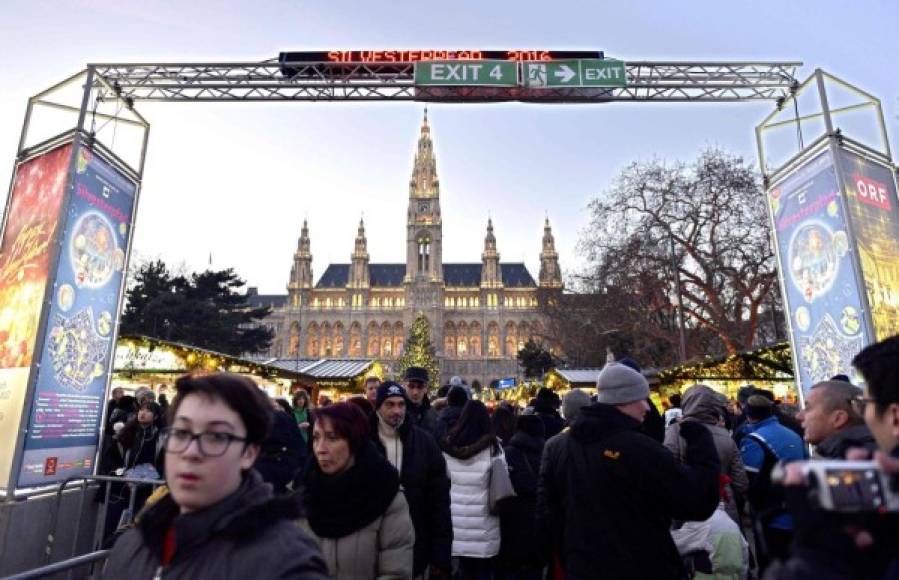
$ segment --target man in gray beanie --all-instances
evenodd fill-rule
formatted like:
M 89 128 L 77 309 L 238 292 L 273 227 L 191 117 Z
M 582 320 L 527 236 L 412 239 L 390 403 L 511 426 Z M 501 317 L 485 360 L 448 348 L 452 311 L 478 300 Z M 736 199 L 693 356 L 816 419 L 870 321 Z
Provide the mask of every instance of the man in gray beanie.
M 719 502 L 718 478 L 719 461 L 710 432 L 700 423 L 686 423 L 680 428 L 687 445 L 682 464 L 665 447 L 639 430 L 649 407 L 649 386 L 642 374 L 621 363 L 608 363 L 597 379 L 598 403 L 582 408 L 568 432 L 559 435 L 561 443 L 545 446 L 539 479 L 537 506 L 538 529 L 545 535 L 541 542 L 559 554 L 567 578 L 591 578 L 601 571 L 602 578 L 615 579 L 646 578 L 675 580 L 684 577 L 683 563 L 670 534 L 671 520 L 701 521 L 711 517 Z

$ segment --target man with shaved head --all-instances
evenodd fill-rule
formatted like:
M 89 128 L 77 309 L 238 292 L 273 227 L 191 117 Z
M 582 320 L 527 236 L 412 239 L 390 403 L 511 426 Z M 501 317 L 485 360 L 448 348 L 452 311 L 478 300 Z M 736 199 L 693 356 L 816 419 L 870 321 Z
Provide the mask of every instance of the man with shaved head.
M 876 448 L 876 443 L 856 406 L 861 397 L 861 390 L 848 382 L 839 380 L 828 380 L 813 385 L 806 399 L 804 409 L 796 416 L 802 423 L 805 441 L 816 446 L 816 456 L 832 459 L 845 459 L 847 450 L 854 447 L 865 448 L 873 452 Z

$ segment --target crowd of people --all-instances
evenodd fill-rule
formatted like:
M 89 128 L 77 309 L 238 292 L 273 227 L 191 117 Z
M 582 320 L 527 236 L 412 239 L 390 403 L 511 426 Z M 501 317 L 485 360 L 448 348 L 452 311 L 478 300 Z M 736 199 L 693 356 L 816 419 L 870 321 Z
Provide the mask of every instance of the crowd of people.
M 491 411 L 458 376 L 429 397 L 427 369 L 408 368 L 401 383 L 368 377 L 361 394 L 313 409 L 307 391 L 297 390 L 291 401 L 270 399 L 249 378 L 223 373 L 180 377 L 171 406 L 142 390 L 131 397 L 116 392 L 110 406 L 103 470 L 126 475 L 147 464 L 166 482 L 165 490 L 148 499 L 133 527 L 119 532 L 103 574 L 107 578 L 255 578 L 575 580 L 595 579 L 899 578 L 898 516 L 883 509 L 849 515 L 825 511 L 816 501 L 815 486 L 798 466 L 810 459 L 842 460 L 874 457 L 885 472 L 899 471 L 899 336 L 865 348 L 853 361 L 866 384 L 864 392 L 842 375 L 812 386 L 796 419 L 785 413 L 771 392 L 750 386 L 740 390 L 735 414 L 727 397 L 698 383 L 682 391 L 662 415 L 651 402 L 648 381 L 631 358 L 609 363 L 600 371 L 593 396 L 575 388 L 562 398 L 546 387 L 523 409 L 504 401 Z

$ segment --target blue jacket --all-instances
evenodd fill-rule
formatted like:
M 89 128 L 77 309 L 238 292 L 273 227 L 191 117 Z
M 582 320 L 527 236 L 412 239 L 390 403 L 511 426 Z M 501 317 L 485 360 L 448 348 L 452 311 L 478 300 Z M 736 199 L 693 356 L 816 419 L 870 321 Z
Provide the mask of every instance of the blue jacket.
M 808 457 L 806 448 L 801 438 L 794 432 L 780 424 L 776 416 L 772 416 L 757 423 L 746 423 L 743 428 L 746 434 L 755 433 L 764 440 L 780 461 L 786 462 L 805 459 Z M 744 465 L 751 479 L 759 472 L 763 465 L 765 456 L 764 451 L 758 442 L 752 437 L 745 436 L 740 439 L 740 449 Z M 792 529 L 792 519 L 789 514 L 785 513 L 772 518 L 770 527 L 781 529 Z

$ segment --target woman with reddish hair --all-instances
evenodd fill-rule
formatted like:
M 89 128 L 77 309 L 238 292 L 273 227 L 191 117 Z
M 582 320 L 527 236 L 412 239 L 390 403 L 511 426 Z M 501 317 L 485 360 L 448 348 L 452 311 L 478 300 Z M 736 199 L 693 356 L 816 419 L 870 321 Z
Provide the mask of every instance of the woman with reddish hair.
M 375 448 L 370 439 L 369 419 L 360 407 L 352 403 L 339 403 L 313 410 L 312 446 L 315 461 L 309 461 L 300 478 L 300 495 L 307 515 L 299 524 L 320 543 L 329 571 L 335 580 L 371 580 L 377 578 L 411 579 L 413 575 L 413 556 L 414 534 L 407 503 L 399 487 L 399 477 L 395 469 Z

